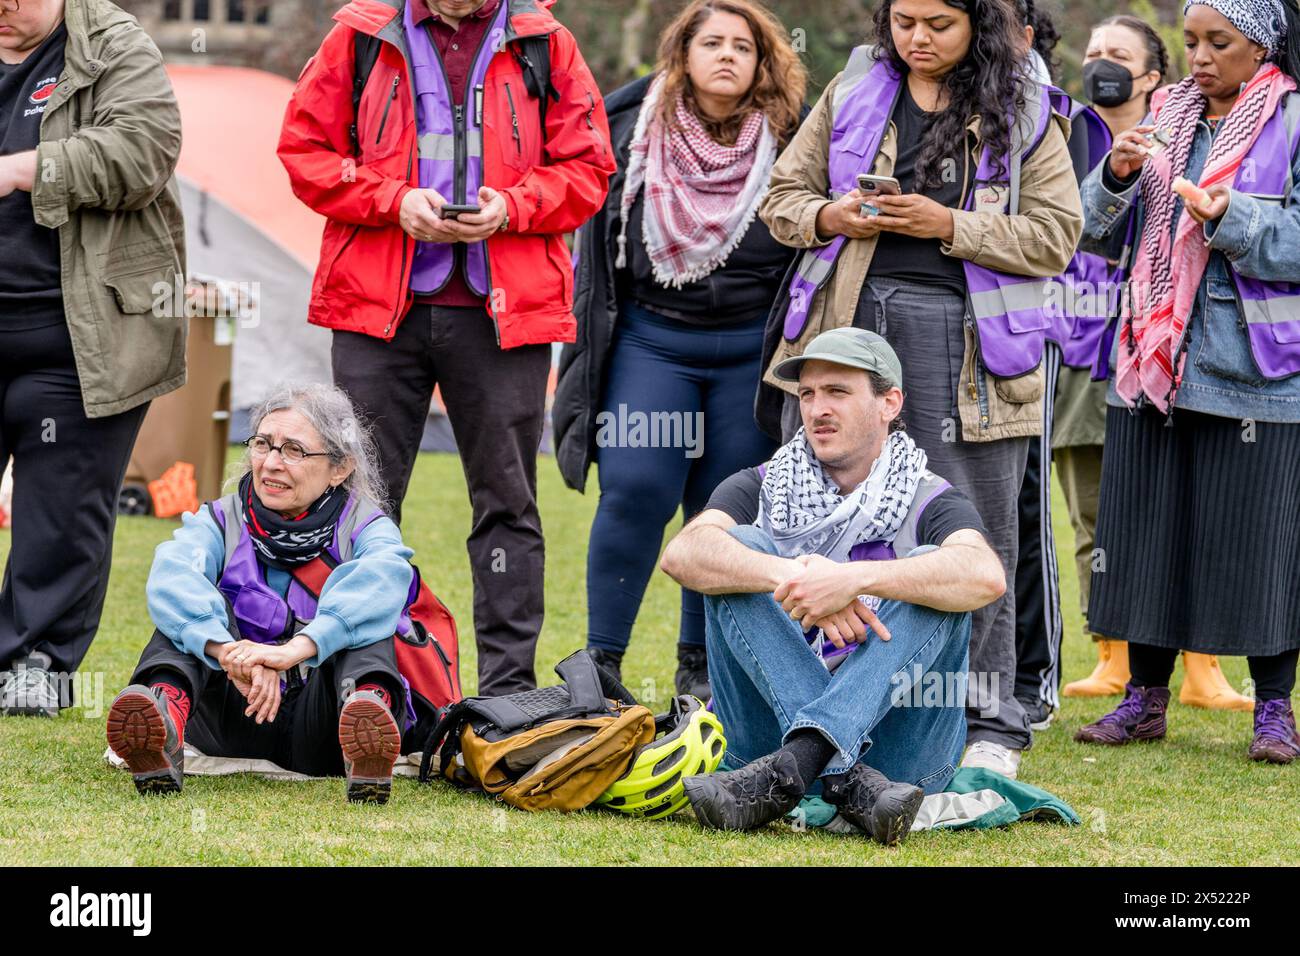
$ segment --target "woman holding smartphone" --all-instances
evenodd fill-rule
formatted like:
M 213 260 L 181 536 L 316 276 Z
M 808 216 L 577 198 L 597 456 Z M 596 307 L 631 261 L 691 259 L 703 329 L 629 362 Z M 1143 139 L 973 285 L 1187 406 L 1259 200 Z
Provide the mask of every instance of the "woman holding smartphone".
M 777 339 L 764 381 L 789 390 L 770 370 L 824 330 L 850 324 L 882 333 L 902 359 L 908 432 L 929 457 L 929 466 L 975 502 L 1011 581 L 1018 553 L 1017 501 L 1031 438 L 1042 430 L 1046 278 L 1059 276 L 1073 255 L 1082 225 L 1077 186 L 1066 143 L 1067 121 L 1056 112 L 1050 91 L 1027 74 L 1023 34 L 1009 5 L 994 0 L 883 0 L 876 12 L 873 44 L 856 50 L 776 165 L 771 189 L 760 213 L 778 240 L 806 251 L 768 334 Z M 967 766 L 984 766 L 1014 777 L 1032 738 L 1027 713 L 1014 697 L 1015 653 L 1014 593 L 974 613 L 970 668 L 998 700 L 969 712 Z M 897 179 L 901 195 L 870 194 L 878 215 L 866 215 L 856 176 L 863 173 Z M 787 399 L 784 430 L 793 434 L 798 408 Z
M 1106 414 L 1106 382 L 1092 380 L 1101 328 L 1076 326 L 1073 346 L 1085 346 L 1073 364 L 1068 348 L 1056 395 L 1052 453 L 1074 530 L 1082 612 L 1086 620 L 1092 572 Z M 1122 15 L 1107 18 L 1094 28 L 1084 58 L 1083 78 L 1085 94 L 1113 137 L 1141 124 L 1149 111 L 1152 97 L 1168 70 L 1168 55 L 1163 41 L 1150 25 L 1136 16 Z M 1211 709 L 1251 710 L 1254 702 L 1236 691 L 1223 674 L 1215 655 L 1183 652 L 1185 672 L 1180 695 L 1183 704 Z M 1099 658 L 1091 674 L 1062 688 L 1062 696 L 1106 696 L 1123 694 L 1130 675 L 1127 643 L 1093 635 Z M 1126 273 L 1131 253 L 1118 265 Z M 1109 300 L 1118 309 L 1118 296 Z
M 1290 700 L 1300 653 L 1300 361 L 1300 119 L 1300 11 L 1293 0 L 1199 0 L 1184 7 L 1184 33 L 1191 76 L 1155 94 L 1151 120 L 1120 133 L 1106 162 L 1093 171 L 1082 189 L 1087 218 L 1084 248 L 1112 259 L 1130 231 L 1140 238 L 1113 355 L 1096 540 L 1107 557 L 1106 570 L 1093 576 L 1088 620 L 1096 634 L 1128 641 L 1131 677 L 1120 707 L 1075 734 L 1084 743 L 1116 745 L 1164 738 L 1172 674 L 1179 650 L 1247 656 L 1256 698 L 1250 760 L 1282 764 L 1300 757 L 1300 741 Z M 1153 152 L 1151 135 L 1164 130 L 1168 148 Z

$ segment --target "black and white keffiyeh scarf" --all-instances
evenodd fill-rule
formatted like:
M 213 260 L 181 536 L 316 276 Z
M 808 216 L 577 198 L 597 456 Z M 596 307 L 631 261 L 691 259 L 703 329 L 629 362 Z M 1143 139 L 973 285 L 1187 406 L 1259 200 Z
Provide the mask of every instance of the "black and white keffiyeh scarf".
M 1248 39 L 1264 47 L 1269 56 L 1276 54 L 1285 40 L 1285 13 L 1281 0 L 1186 0 L 1183 9 L 1184 18 L 1193 4 L 1203 4 L 1220 13 L 1240 32 Z
M 771 536 L 782 556 L 789 558 L 816 553 L 838 562 L 848 562 L 850 549 L 867 542 L 892 542 L 908 513 L 920 481 L 926 471 L 927 456 L 904 431 L 891 433 L 867 478 L 857 487 L 842 495 L 813 454 L 801 427 L 792 440 L 779 449 L 768 465 L 761 488 L 757 526 Z
M 288 519 L 263 504 L 253 489 L 252 476 L 250 472 L 241 479 L 239 493 L 243 508 L 243 515 L 250 539 L 260 561 L 282 570 L 288 570 L 312 561 L 330 544 L 343 508 L 349 496 L 349 490 L 343 487 L 329 488 L 299 516 Z

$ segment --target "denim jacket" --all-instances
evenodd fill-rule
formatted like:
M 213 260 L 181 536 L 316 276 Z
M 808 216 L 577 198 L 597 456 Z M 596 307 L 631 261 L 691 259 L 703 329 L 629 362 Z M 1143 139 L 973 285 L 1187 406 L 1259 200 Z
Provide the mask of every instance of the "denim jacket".
M 1188 347 L 1183 380 L 1174 400 L 1175 407 L 1231 418 L 1290 423 L 1300 422 L 1300 375 L 1269 381 L 1260 374 L 1251 352 L 1232 277 L 1233 272 L 1267 281 L 1300 283 L 1300 154 L 1291 157 L 1295 184 L 1285 207 L 1232 190 L 1230 207 L 1220 219 L 1205 226 L 1204 235 L 1212 252 L 1187 325 Z M 1144 211 L 1137 183 L 1117 192 L 1107 189 L 1105 160 L 1088 176 L 1081 188 L 1085 219 L 1081 248 L 1116 260 L 1120 255 L 1130 216 L 1137 216 L 1137 235 L 1141 235 Z M 1184 176 L 1196 183 L 1204 167 L 1213 135 L 1207 123 L 1199 123 Z M 1115 391 L 1113 375 L 1120 343 L 1116 334 L 1111 355 L 1111 383 L 1108 390 L 1108 404 L 1124 406 Z M 1175 224 L 1183 204 L 1177 199 Z

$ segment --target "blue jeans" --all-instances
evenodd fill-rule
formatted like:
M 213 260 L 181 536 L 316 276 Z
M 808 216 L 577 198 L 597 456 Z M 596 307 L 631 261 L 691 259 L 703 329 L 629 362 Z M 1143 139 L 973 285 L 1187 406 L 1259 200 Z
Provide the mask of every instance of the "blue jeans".
M 777 444 L 755 426 L 752 410 L 755 387 L 761 376 L 763 321 L 730 326 L 693 326 L 624 303 L 609 361 L 606 393 L 599 410 L 617 418 L 621 408 L 630 416 L 679 415 L 702 426 L 693 436 L 695 448 L 605 445 L 596 449 L 600 495 L 590 534 L 587 569 L 589 646 L 621 654 L 627 649 L 648 581 L 657 564 L 666 526 L 681 506 L 684 522 L 699 514 L 719 483 L 742 469 L 767 461 Z M 704 646 L 703 604 L 698 592 L 682 589 L 679 644 Z
M 706 638 L 714 711 L 722 722 L 727 739 L 727 767 L 741 766 L 775 750 L 797 729 L 811 728 L 820 732 L 837 750 L 824 773 L 843 773 L 860 760 L 895 781 L 917 784 L 928 793 L 943 792 L 954 773 L 966 740 L 967 678 L 971 614 L 951 613 L 895 601 L 884 601 L 877 614 L 893 636 L 888 643 L 872 637 L 829 673 L 798 627 L 769 593 L 705 596 Z M 778 553 L 769 535 L 753 526 L 738 526 L 729 533 L 750 548 L 772 554 Z

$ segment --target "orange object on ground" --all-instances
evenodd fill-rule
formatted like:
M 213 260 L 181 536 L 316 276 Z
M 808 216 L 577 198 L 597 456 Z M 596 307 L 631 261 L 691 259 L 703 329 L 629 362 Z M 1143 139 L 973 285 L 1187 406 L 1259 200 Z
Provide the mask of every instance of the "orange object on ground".
M 1216 655 L 1183 652 L 1185 675 L 1179 698 L 1181 704 L 1208 709 L 1221 710 L 1253 711 L 1255 702 L 1236 691 L 1222 672 Z
M 1098 653 L 1098 661 L 1093 671 L 1088 677 L 1067 684 L 1061 691 L 1062 696 L 1069 697 L 1113 696 L 1124 693 L 1125 686 L 1131 678 L 1128 656 L 1128 644 L 1124 641 L 1100 639 L 1096 642 Z
M 195 465 L 178 461 L 164 472 L 159 479 L 149 482 L 148 488 L 153 501 L 155 517 L 172 517 L 185 512 L 197 512 L 199 505 L 195 475 Z

